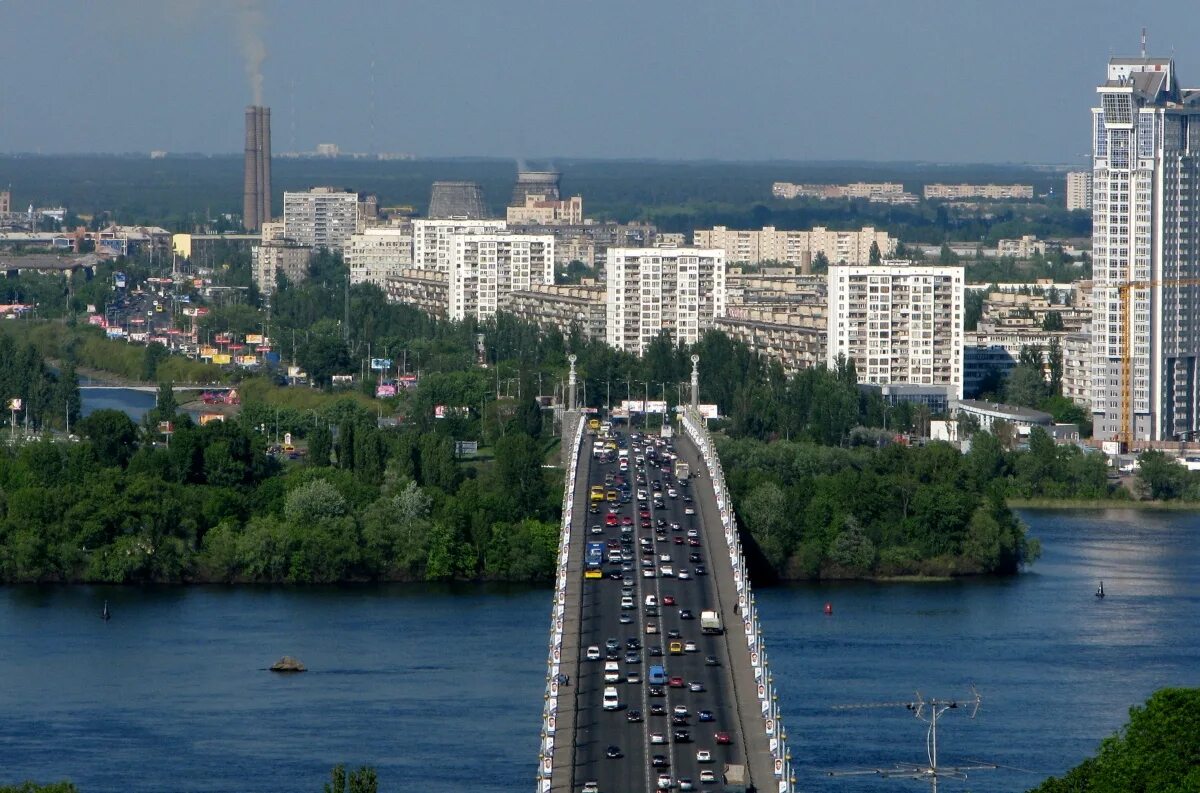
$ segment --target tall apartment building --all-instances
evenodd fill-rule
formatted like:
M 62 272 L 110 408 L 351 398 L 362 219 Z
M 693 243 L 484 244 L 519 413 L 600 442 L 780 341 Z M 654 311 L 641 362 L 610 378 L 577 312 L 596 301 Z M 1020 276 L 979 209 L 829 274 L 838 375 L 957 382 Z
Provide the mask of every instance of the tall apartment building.
M 536 194 L 526 194 L 524 198 L 524 204 L 520 206 L 509 206 L 506 211 L 507 222 L 511 224 L 573 225 L 583 224 L 582 197 L 577 195 L 564 200 Z
M 878 231 L 872 227 L 864 227 L 859 231 L 837 231 L 818 226 L 809 231 L 779 230 L 773 227 L 765 227 L 760 230 L 731 230 L 723 226 L 717 226 L 712 229 L 694 231 L 694 244 L 699 247 L 719 248 L 725 251 L 727 262 L 753 264 L 770 261 L 799 266 L 807 272 L 812 260 L 822 252 L 830 263 L 869 264 L 872 243 L 878 244 L 882 258 L 895 252 L 897 241 L 885 231 Z
M 930 184 L 924 186 L 924 198 L 928 200 L 933 199 L 954 199 L 977 198 L 1005 200 L 1033 198 L 1033 187 L 1029 185 L 1009 185 L 987 184 L 978 185 L 968 184 Z
M 640 355 L 665 330 L 676 343 L 692 344 L 698 340 L 702 332 L 712 327 L 716 319 L 726 314 L 725 255 L 723 250 L 711 248 L 660 246 L 651 248 L 608 248 L 606 267 L 606 339 L 610 346 Z
M 11 193 L 8 191 L 0 191 L 0 214 L 6 214 L 11 212 Z
M 841 355 L 855 363 L 860 382 L 882 385 L 903 384 L 945 387 L 952 398 L 963 398 L 964 278 L 962 266 L 925 266 L 903 261 L 888 260 L 877 266 L 831 265 L 828 276 L 827 363 L 833 367 Z
M 413 245 L 413 267 L 432 270 L 445 274 L 449 274 L 451 250 L 451 237 L 455 235 L 475 233 L 493 233 L 506 230 L 507 225 L 505 220 L 475 220 L 463 218 L 451 218 L 447 219 L 414 219 L 412 223 Z
M 1092 395 L 1095 437 L 1107 441 L 1169 440 L 1196 436 L 1200 424 L 1200 89 L 1180 89 L 1171 58 L 1111 58 L 1104 83 L 1097 87 L 1101 106 L 1092 109 L 1093 187 Z
M 1066 173 L 1066 207 L 1067 211 L 1080 210 L 1090 211 L 1092 207 L 1092 173 L 1087 171 L 1079 171 Z
M 514 291 L 527 290 L 534 284 L 552 284 L 554 279 L 554 238 L 549 235 L 525 235 L 506 233 L 490 234 L 456 234 L 451 236 L 451 251 L 448 278 L 450 320 L 462 320 L 470 316 L 485 320 L 494 317 L 502 297 Z
M 278 277 L 282 274 L 289 283 L 298 283 L 307 279 L 311 261 L 314 251 L 312 247 L 298 243 L 286 237 L 285 223 L 280 222 L 266 222 L 261 224 L 262 230 L 261 242 L 251 248 L 251 259 L 252 277 L 259 292 L 264 295 L 270 295 L 275 289 Z
M 360 224 L 364 223 L 371 204 L 369 199 L 354 192 L 332 187 L 315 187 L 305 192 L 284 192 L 284 212 L 283 219 L 286 237 L 298 243 L 315 248 L 325 248 L 331 251 L 345 252 L 350 236 L 360 230 Z
M 385 288 L 388 277 L 401 269 L 413 267 L 413 236 L 411 227 L 406 226 L 366 227 L 362 232 L 351 235 L 346 252 L 346 262 L 349 268 L 352 284 L 369 283 Z

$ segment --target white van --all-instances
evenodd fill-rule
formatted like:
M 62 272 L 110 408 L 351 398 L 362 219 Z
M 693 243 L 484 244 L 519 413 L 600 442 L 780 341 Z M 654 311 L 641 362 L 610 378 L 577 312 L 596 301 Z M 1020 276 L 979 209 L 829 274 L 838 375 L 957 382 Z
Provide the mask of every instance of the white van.
M 617 689 L 612 686 L 607 686 L 603 692 L 603 710 L 617 710 L 620 706 L 618 699 Z
M 614 683 L 619 682 L 621 676 L 618 662 L 614 661 L 608 661 L 605 663 L 604 676 L 604 681 L 607 683 Z

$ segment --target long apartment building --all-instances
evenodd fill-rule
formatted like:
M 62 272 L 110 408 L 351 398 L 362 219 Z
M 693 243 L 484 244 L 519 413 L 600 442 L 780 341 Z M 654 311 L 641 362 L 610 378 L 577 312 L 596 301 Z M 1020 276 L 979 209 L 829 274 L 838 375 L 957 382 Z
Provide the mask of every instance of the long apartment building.
M 345 257 L 350 273 L 352 284 L 369 283 L 385 288 L 388 277 L 402 269 L 413 267 L 413 236 L 411 227 L 406 226 L 366 228 L 350 237 Z
M 1111 58 L 1104 83 L 1098 86 L 1099 106 L 1092 109 L 1093 191 L 1092 394 L 1095 438 L 1122 441 L 1193 439 L 1200 430 L 1200 89 L 1180 88 L 1172 58 Z
M 1006 184 L 929 184 L 924 186 L 923 194 L 926 200 L 940 200 L 978 198 L 1000 200 L 1032 199 L 1034 195 L 1032 185 Z
M 554 329 L 567 338 L 576 328 L 587 341 L 605 341 L 606 312 L 605 287 L 596 283 L 573 284 L 541 284 L 535 283 L 524 289 L 512 291 L 500 296 L 500 310 L 521 320 L 539 325 L 543 330 Z
M 536 284 L 552 284 L 554 280 L 554 238 L 549 235 L 525 235 L 506 233 L 491 234 L 457 234 L 451 236 L 451 256 L 448 276 L 450 320 L 462 320 L 470 316 L 488 320 L 496 314 L 503 296 L 515 291 L 527 290 Z
M 715 248 L 660 246 L 651 248 L 610 248 L 607 253 L 606 272 L 606 340 L 611 347 L 642 355 L 652 341 L 665 331 L 677 343 L 692 344 L 726 312 L 725 252 Z
M 877 266 L 831 265 L 828 276 L 827 363 L 833 367 L 841 357 L 854 361 L 860 382 L 882 385 L 903 384 L 945 387 L 949 398 L 963 398 L 963 346 L 964 278 L 962 266 L 919 266 L 906 261 L 887 260 Z
M 412 220 L 413 252 L 412 257 L 413 267 L 449 274 L 452 248 L 451 238 L 455 235 L 480 233 L 484 234 L 501 232 L 507 229 L 507 221 L 500 219 L 474 219 L 462 218 L 430 219 Z
M 359 231 L 374 214 L 376 203 L 373 196 L 363 196 L 355 192 L 331 187 L 317 187 L 306 191 L 284 192 L 284 236 L 298 244 L 344 253 L 352 235 Z
M 902 183 L 867 183 L 863 182 L 844 184 L 800 184 L 785 182 L 774 182 L 772 188 L 772 196 L 783 199 L 810 198 L 825 200 L 853 198 L 890 203 L 914 203 L 918 200 L 915 195 L 905 192 Z
M 698 247 L 723 249 L 728 263 L 754 264 L 769 261 L 798 266 L 805 272 L 809 271 L 812 261 L 820 252 L 831 263 L 869 264 L 872 243 L 877 245 L 883 258 L 894 253 L 897 241 L 886 232 L 865 226 L 859 231 L 839 231 L 817 226 L 808 231 L 794 230 L 780 230 L 773 227 L 765 227 L 760 230 L 732 230 L 721 225 L 708 230 L 695 230 L 693 243 Z

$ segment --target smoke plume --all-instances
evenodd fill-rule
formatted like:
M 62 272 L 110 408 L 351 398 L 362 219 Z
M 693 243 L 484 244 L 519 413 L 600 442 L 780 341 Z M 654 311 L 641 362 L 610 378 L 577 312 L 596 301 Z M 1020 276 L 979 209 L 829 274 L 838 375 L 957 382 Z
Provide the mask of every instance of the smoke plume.
M 262 67 L 267 55 L 267 50 L 262 37 L 262 32 L 265 25 L 265 16 L 257 0 L 236 0 L 235 16 L 239 45 L 243 55 L 245 71 L 253 97 L 253 104 L 257 106 L 263 105 L 263 80 Z

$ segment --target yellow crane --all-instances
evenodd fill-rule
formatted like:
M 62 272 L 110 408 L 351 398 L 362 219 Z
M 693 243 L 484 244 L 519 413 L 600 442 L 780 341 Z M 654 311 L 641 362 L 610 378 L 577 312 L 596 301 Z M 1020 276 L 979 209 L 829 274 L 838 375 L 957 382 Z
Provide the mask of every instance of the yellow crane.
M 1117 433 L 1117 439 L 1121 442 L 1123 451 L 1132 451 L 1133 430 L 1132 426 L 1132 320 L 1133 314 L 1132 291 L 1136 289 L 1151 289 L 1161 286 L 1200 286 L 1200 278 L 1179 278 L 1130 281 L 1116 285 L 1124 311 L 1123 324 L 1123 344 L 1121 354 L 1121 400 L 1120 427 Z

